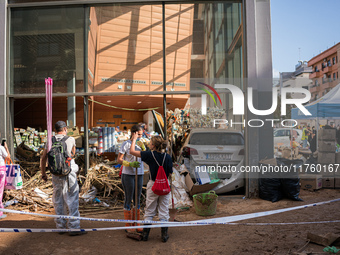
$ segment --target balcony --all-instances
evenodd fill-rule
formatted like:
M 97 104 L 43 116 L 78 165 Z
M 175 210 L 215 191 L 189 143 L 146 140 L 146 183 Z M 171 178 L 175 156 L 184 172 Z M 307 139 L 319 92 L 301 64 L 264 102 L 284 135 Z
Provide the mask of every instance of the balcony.
M 332 88 L 333 87 L 331 82 L 330 82 L 326 82 L 321 85 L 321 90 L 326 90 L 324 89 Z M 328 79 L 326 80 L 328 81 Z
M 323 73 L 327 73 L 331 72 L 332 66 L 328 66 L 323 69 Z
M 316 85 L 313 86 L 309 89 L 310 93 L 315 93 L 320 91 L 320 86 L 314 86 Z
M 323 73 L 329 73 L 334 71 L 337 70 L 337 65 L 330 65 L 332 66 L 328 66 L 323 69 Z
M 311 79 L 321 77 L 321 74 L 319 70 L 318 72 L 314 72 L 309 75 L 309 79 Z

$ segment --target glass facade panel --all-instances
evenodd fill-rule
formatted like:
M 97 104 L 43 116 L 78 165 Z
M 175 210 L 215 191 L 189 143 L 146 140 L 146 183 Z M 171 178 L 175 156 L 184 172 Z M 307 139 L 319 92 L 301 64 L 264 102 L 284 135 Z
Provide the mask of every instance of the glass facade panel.
M 219 118 L 233 119 L 233 121 L 242 121 L 242 117 L 234 117 L 232 107 L 233 103 L 231 94 L 221 90 L 214 93 L 208 86 L 214 87 L 215 84 L 232 84 L 237 86 L 244 91 L 243 84 L 244 72 L 243 49 L 242 3 L 222 2 L 219 3 L 208 4 L 202 3 L 194 5 L 193 33 L 191 61 L 190 80 L 191 90 L 204 89 L 211 93 L 207 98 L 206 104 L 209 116 L 209 110 L 218 112 Z M 202 99 L 202 95 L 191 95 L 190 105 L 194 113 L 201 115 Z M 200 123 L 193 123 L 193 127 L 197 127 Z M 212 126 L 212 121 L 208 124 Z M 241 128 L 241 125 L 235 128 Z
M 11 9 L 10 52 L 10 94 L 45 93 L 44 78 L 51 77 L 54 81 L 54 93 L 67 92 L 84 92 L 84 83 L 88 80 L 86 91 L 98 93 L 163 91 L 163 79 L 165 74 L 167 91 L 189 91 L 204 87 L 203 83 L 212 86 L 218 83 L 238 85 L 243 91 L 243 43 L 242 3 L 227 2 L 209 3 L 165 4 L 165 34 L 163 30 L 162 5 L 156 4 L 114 4 L 71 7 L 28 8 L 15 8 Z M 213 95 L 215 101 L 208 96 L 207 107 L 215 107 L 224 111 L 227 117 L 232 117 L 232 98 L 230 94 L 220 91 L 221 104 L 216 95 Z M 184 108 L 187 104 L 189 95 L 167 95 L 167 109 Z M 146 96 L 140 101 L 147 100 L 152 102 L 149 107 L 163 107 L 163 94 Z M 124 100 L 114 97 L 113 106 L 132 108 L 141 106 L 141 104 L 129 107 L 125 104 L 135 105 L 127 96 Z M 84 55 L 84 36 L 85 20 L 87 25 L 87 60 Z M 165 70 L 163 64 L 163 34 L 165 38 Z M 67 112 L 72 111 L 75 99 L 71 99 Z M 90 115 L 95 119 L 93 104 L 90 104 Z M 87 63 L 87 79 L 84 80 L 84 63 Z M 99 120 L 89 118 L 90 126 L 96 124 Z M 100 96 L 93 96 L 90 100 L 99 101 Z M 85 16 L 84 7 L 89 11 Z M 196 100 L 199 104 L 201 95 Z
M 155 91 L 162 90 L 163 71 L 162 28 L 162 5 L 118 5 L 111 5 L 90 7 L 90 19 L 91 23 L 88 36 L 88 53 L 89 91 L 100 92 L 118 92 Z
M 10 36 L 10 68 L 11 72 L 10 87 L 10 94 L 45 93 L 45 85 L 44 78 L 49 77 L 54 79 L 54 93 L 63 92 L 82 92 L 84 89 L 83 80 L 84 58 L 84 38 L 83 34 L 84 26 L 84 12 L 83 7 L 57 7 L 53 8 L 37 8 L 13 9 L 11 13 Z

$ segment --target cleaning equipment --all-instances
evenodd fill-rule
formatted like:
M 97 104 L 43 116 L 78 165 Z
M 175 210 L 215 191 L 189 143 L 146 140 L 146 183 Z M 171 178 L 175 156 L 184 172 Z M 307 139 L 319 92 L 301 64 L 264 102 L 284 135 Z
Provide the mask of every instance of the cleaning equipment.
M 194 204 L 195 208 L 196 214 L 202 216 L 210 216 L 216 214 L 217 200 L 218 197 L 214 191 L 209 191 L 211 192 L 193 195 Z
M 138 169 L 139 168 L 135 167 L 135 193 L 134 206 L 134 210 L 130 210 L 131 217 L 135 220 L 139 220 L 138 215 L 138 203 L 137 205 L 138 197 Z M 138 241 L 144 240 L 142 234 L 137 231 L 143 232 L 142 231 L 144 230 L 140 229 L 136 229 L 135 231 L 127 232 L 127 237 L 130 238 L 134 239 Z M 132 227 L 132 225 L 136 226 L 137 225 L 136 221 L 135 223 L 131 224 Z M 137 160 L 137 156 L 135 160 L 136 162 Z M 134 217 L 133 217 L 133 213 L 134 213 Z
M 172 207 L 173 208 L 169 209 L 170 221 L 175 221 L 176 213 L 177 215 L 177 210 L 174 205 L 174 196 L 173 191 L 172 178 L 172 174 L 170 177 L 170 188 L 172 203 Z M 173 138 L 174 124 L 172 124 L 171 131 L 171 141 L 170 150 L 168 151 L 172 152 L 169 154 L 172 155 L 173 151 Z

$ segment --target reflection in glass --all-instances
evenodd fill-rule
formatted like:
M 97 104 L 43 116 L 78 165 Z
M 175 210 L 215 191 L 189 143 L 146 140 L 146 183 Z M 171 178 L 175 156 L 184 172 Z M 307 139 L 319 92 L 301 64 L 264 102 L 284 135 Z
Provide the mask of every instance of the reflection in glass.
M 215 84 L 232 84 L 239 87 L 243 90 L 244 67 L 243 58 L 243 35 L 242 12 L 242 4 L 229 2 L 227 3 L 219 2 L 221 3 L 202 3 L 194 5 L 193 35 L 190 74 L 191 80 L 190 85 L 190 90 L 205 89 L 212 95 L 206 97 L 207 114 L 203 116 L 201 111 L 202 103 L 202 95 L 191 95 L 190 100 L 190 104 L 192 109 L 191 113 L 196 121 L 201 115 L 202 126 L 212 127 L 212 119 L 216 119 L 221 118 L 238 122 L 243 120 L 241 117 L 234 116 L 232 111 L 233 99 L 231 94 L 220 92 L 214 93 L 207 85 L 214 87 Z M 197 121 L 191 122 L 197 127 Z M 224 111 L 224 116 L 221 116 L 221 110 Z M 221 104 L 218 97 L 221 97 Z M 240 126 L 235 128 L 240 130 Z
M 40 93 L 44 93 L 45 89 L 45 85 L 44 78 L 51 77 L 54 81 L 54 92 L 79 92 L 83 91 L 83 26 L 84 21 L 83 16 L 83 8 L 78 7 L 69 8 L 65 8 L 12 9 L 11 16 L 11 65 L 10 94 Z

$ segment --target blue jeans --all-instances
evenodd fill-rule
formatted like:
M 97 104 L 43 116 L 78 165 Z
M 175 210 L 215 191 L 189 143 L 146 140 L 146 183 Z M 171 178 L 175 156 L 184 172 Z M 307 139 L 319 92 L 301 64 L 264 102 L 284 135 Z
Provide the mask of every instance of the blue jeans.
M 307 146 L 307 139 L 303 140 L 303 148 L 306 148 Z
M 122 174 L 121 181 L 122 179 L 122 184 L 124 191 L 125 195 L 124 200 L 124 209 L 127 210 L 131 210 L 131 204 L 133 199 L 134 203 L 135 206 L 135 175 L 132 175 Z M 138 175 L 137 192 L 137 207 L 139 210 L 140 206 L 140 199 L 142 191 L 143 183 L 143 175 Z

